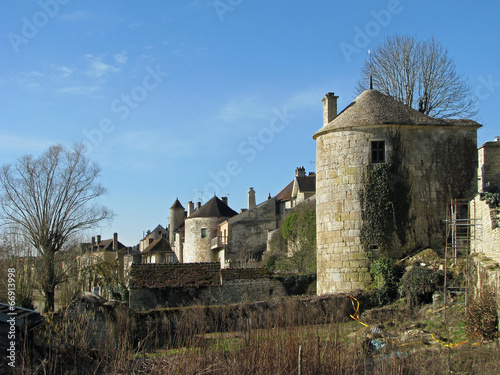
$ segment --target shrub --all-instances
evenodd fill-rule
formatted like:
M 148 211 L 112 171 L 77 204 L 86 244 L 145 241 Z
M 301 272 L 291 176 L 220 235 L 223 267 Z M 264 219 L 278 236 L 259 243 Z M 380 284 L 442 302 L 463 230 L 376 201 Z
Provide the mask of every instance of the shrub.
M 407 301 L 410 307 L 413 308 L 432 301 L 432 296 L 434 292 L 438 287 L 443 285 L 443 274 L 435 270 L 415 264 L 402 276 L 399 288 L 400 295 L 407 298 Z
M 486 339 L 493 339 L 498 337 L 498 317 L 496 309 L 496 303 L 494 293 L 489 288 L 483 287 L 480 292 L 479 295 L 470 302 L 467 308 L 466 320 L 468 333 L 471 335 L 479 334 Z
M 397 292 L 399 277 L 393 260 L 389 258 L 383 257 L 375 260 L 370 267 L 370 272 L 376 284 L 377 290 L 377 298 L 379 306 L 391 303 L 397 299 Z
M 273 272 L 283 272 L 316 273 L 316 219 L 314 205 L 313 203 L 303 203 L 295 208 L 288 214 L 280 225 L 279 230 L 274 232 L 269 243 L 270 247 L 270 252 L 266 255 L 264 260 L 267 264 L 269 270 Z

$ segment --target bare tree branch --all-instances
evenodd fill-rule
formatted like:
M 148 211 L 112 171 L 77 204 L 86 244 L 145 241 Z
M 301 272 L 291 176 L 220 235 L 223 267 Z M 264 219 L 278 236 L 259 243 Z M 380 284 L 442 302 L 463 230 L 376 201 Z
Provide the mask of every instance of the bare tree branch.
M 457 73 L 453 59 L 449 57 L 447 50 L 433 38 L 427 41 L 418 41 L 414 36 L 396 35 L 388 38 L 374 50 L 361 69 L 361 77 L 356 86 L 356 92 L 360 93 L 367 89 L 370 75 L 372 75 L 374 88 L 413 108 L 433 117 L 440 118 L 472 118 L 477 114 L 476 105 L 476 100 L 471 93 L 471 88 L 463 77 Z
M 54 289 L 59 281 L 54 272 L 55 253 L 61 250 L 77 233 L 93 227 L 105 220 L 110 220 L 114 214 L 106 208 L 95 203 L 97 199 L 106 193 L 106 188 L 95 182 L 101 171 L 97 164 L 92 164 L 85 158 L 83 144 L 78 144 L 66 151 L 61 145 L 51 146 L 39 159 L 29 155 L 20 158 L 14 166 L 7 165 L 2 168 L 0 175 L 0 214 L 1 224 L 14 232 L 20 232 L 37 250 L 42 257 L 45 276 L 41 281 L 48 309 L 54 310 Z

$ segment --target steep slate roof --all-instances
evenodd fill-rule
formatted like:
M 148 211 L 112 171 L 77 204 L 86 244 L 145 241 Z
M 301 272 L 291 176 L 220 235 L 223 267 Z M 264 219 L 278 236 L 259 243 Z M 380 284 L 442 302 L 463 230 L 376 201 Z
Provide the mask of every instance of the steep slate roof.
M 146 239 L 153 234 L 159 231 L 164 231 L 166 232 L 165 228 L 160 224 L 154 229 L 155 230 L 149 232 L 149 234 L 148 234 L 143 238 L 140 240 L 144 240 Z
M 101 250 L 108 251 L 113 251 L 113 239 L 106 239 L 108 240 L 103 240 L 98 244 L 98 248 L 94 249 L 94 251 L 103 251 Z M 121 243 L 118 241 L 118 250 L 122 250 L 123 249 L 127 247 Z
M 488 141 L 484 143 L 480 148 L 489 147 L 500 147 L 500 141 Z
M 173 205 L 170 207 L 171 209 L 180 208 L 184 209 L 184 208 L 178 199 L 179 198 L 177 198 Z
M 312 175 L 301 177 L 296 177 L 299 189 L 302 192 L 315 192 L 316 190 L 316 178 L 315 174 L 310 174 Z
M 211 199 L 204 205 L 190 215 L 188 219 L 199 217 L 197 218 L 206 217 L 231 217 L 237 215 L 237 212 L 233 210 L 226 204 L 221 200 L 215 196 Z
M 150 253 L 169 252 L 173 252 L 169 243 L 166 239 L 162 237 L 152 242 L 141 254 Z
M 364 90 L 356 99 L 334 118 L 331 122 L 314 134 L 313 138 L 315 139 L 320 135 L 336 129 L 344 129 L 353 127 L 390 124 L 403 125 L 449 126 L 471 126 L 478 127 L 482 126 L 473 120 L 449 119 L 439 119 L 431 117 L 399 102 L 387 95 L 383 94 L 376 90 Z
M 199 287 L 220 285 L 220 263 L 181 263 L 179 264 L 134 264 L 131 266 L 129 288 L 157 288 L 180 287 Z

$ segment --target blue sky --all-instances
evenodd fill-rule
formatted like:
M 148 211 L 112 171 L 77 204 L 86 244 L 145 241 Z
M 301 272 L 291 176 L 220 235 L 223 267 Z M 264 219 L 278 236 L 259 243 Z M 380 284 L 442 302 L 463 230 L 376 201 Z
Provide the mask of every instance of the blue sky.
M 467 79 L 478 99 L 479 145 L 500 134 L 497 106 L 500 102 L 500 29 L 498 1 L 334 1 L 330 0 L 302 1 L 213 0 L 203 1 L 173 0 L 128 1 L 66 0 L 2 1 L 0 20 L 0 96 L 0 164 L 12 163 L 23 154 L 38 154 L 54 143 L 69 145 L 83 140 L 88 146 L 88 157 L 102 166 L 101 182 L 109 191 L 101 202 L 117 213 L 113 223 L 92 232 L 109 239 L 115 231 L 126 246 L 137 244 L 145 231 L 167 223 L 170 207 L 177 197 L 185 207 L 188 200 L 207 202 L 216 190 L 219 196 L 229 194 L 229 205 L 236 210 L 246 206 L 246 193 L 249 187 L 255 187 L 258 203 L 277 193 L 293 178 L 295 167 L 304 166 L 307 172 L 314 171 L 315 145 L 311 135 L 322 126 L 322 98 L 329 90 L 339 95 L 339 111 L 355 98 L 354 88 L 368 50 L 395 33 L 414 35 L 422 39 L 434 37 L 445 46 L 455 61 L 457 70 Z

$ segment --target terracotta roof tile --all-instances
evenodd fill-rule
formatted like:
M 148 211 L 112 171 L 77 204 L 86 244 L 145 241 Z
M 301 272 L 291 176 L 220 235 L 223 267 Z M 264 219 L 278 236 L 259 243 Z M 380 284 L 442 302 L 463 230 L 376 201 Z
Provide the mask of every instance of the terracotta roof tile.
M 290 199 L 292 196 L 292 191 L 294 183 L 294 180 L 292 180 L 289 184 L 278 193 L 275 198 L 276 198 L 277 201 L 282 201 Z
M 157 288 L 180 287 L 196 287 L 215 286 L 220 284 L 220 263 L 183 263 L 179 264 L 134 264 L 131 266 L 129 288 Z

